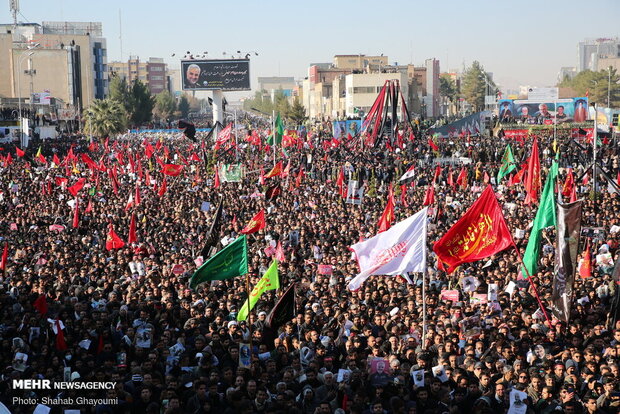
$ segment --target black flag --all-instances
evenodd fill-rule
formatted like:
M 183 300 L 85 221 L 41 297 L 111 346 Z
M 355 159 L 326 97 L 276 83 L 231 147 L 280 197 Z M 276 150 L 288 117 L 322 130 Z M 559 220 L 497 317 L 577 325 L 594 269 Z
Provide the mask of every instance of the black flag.
M 296 283 L 293 283 L 280 298 L 266 318 L 266 326 L 276 332 L 282 326 L 293 319 L 295 316 L 296 309 L 295 304 L 295 289 Z
M 223 203 L 221 200 L 218 206 L 214 219 L 212 223 L 205 239 L 205 243 L 202 249 L 200 254 L 206 262 L 208 255 L 211 247 L 215 248 L 217 245 L 221 227 L 222 225 L 222 215 Z
M 615 293 L 611 303 L 611 308 L 608 320 L 608 330 L 615 330 L 617 323 L 620 319 L 620 255 L 616 257 L 616 261 L 612 277 L 615 287 Z
M 265 194 L 266 201 L 267 200 L 275 200 L 282 192 L 280 184 L 275 184 L 277 185 L 270 186 L 267 190 Z
M 551 300 L 551 309 L 554 315 L 560 320 L 568 323 L 570 318 L 570 307 L 573 295 L 573 287 L 575 276 L 576 261 L 577 257 L 581 227 L 582 199 L 573 203 L 567 204 L 557 203 L 558 210 L 557 223 L 556 227 L 557 231 L 557 250 L 555 268 L 555 274 L 553 284 L 553 290 Z

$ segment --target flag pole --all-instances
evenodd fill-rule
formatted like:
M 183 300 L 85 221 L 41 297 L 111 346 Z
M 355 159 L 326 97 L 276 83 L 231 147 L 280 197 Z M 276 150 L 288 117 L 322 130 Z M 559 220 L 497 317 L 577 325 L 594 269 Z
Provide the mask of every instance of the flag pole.
M 253 338 L 253 334 L 252 325 L 250 319 L 250 278 L 249 273 L 246 273 L 246 282 L 245 284 L 248 308 L 248 314 L 247 319 L 248 327 L 250 334 L 250 341 L 249 352 L 250 362 L 251 364 L 252 358 Z
M 273 110 L 272 113 L 272 132 L 273 152 L 273 163 L 275 167 L 276 161 L 276 148 L 277 144 L 275 132 L 275 110 Z
M 426 323 L 426 285 L 427 267 L 425 266 L 424 268 L 422 286 L 422 299 L 423 303 L 422 310 L 423 316 L 422 339 L 422 349 L 425 350 L 426 346 L 426 332 L 427 328 Z
M 515 248 L 519 261 L 524 269 L 534 293 L 536 299 L 544 315 L 546 320 L 548 323 L 551 329 L 552 325 L 549 317 L 544 306 L 543 305 L 538 293 L 537 289 L 532 280 L 532 277 L 528 270 L 523 261 L 522 255 L 517 247 L 513 241 L 513 247 Z

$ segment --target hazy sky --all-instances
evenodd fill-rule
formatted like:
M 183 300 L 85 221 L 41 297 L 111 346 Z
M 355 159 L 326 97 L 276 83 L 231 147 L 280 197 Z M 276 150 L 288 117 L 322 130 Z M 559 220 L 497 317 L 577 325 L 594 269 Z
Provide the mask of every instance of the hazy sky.
M 90 0 L 20 0 L 21 13 L 18 20 L 31 22 L 54 21 L 101 21 L 107 42 L 108 61 L 121 59 L 119 9 L 122 16 L 122 57 L 125 61 L 130 54 L 142 57 L 163 57 L 173 67 L 179 67 L 178 58 L 188 51 L 201 54 L 206 50 L 210 58 L 222 58 L 224 53 L 257 51 L 260 56 L 253 56 L 251 65 L 252 87 L 256 88 L 256 76 L 292 76 L 299 78 L 307 77 L 307 66 L 313 62 L 331 62 L 335 54 L 387 54 L 390 62 L 422 64 L 426 58 L 439 58 L 441 70 L 459 69 L 477 59 L 503 88 L 515 88 L 521 85 L 554 86 L 560 66 L 576 66 L 578 42 L 586 38 L 620 37 L 620 0 L 500 1 L 474 0 L 419 0 L 343 1 L 252 0 L 220 1 L 107 0 L 102 2 Z M 8 23 L 12 20 L 5 0 L 0 13 L 0 21 Z

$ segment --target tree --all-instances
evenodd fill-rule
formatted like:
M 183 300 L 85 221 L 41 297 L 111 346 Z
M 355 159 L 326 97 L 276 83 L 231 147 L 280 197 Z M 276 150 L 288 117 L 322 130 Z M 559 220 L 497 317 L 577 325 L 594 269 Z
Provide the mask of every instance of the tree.
M 463 76 L 461 92 L 464 99 L 474 107 L 475 111 L 481 111 L 484 109 L 485 101 L 485 95 L 487 95 L 487 81 L 490 88 L 488 92 L 490 95 L 494 95 L 497 91 L 496 87 L 493 81 L 489 81 L 484 69 L 480 63 L 475 60 L 470 67 L 464 72 Z
M 190 110 L 190 105 L 189 101 L 185 95 L 182 95 L 179 101 L 178 105 L 178 109 L 180 113 L 181 118 L 187 118 Z
M 164 120 L 168 119 L 172 116 L 176 109 L 176 103 L 174 98 L 168 90 L 164 90 L 155 97 L 155 107 L 153 112 L 159 119 Z
M 295 125 L 301 125 L 306 119 L 306 112 L 304 107 L 300 102 L 298 97 L 295 97 L 293 104 L 289 112 L 289 118 L 294 121 Z
M 246 99 L 244 102 L 244 109 L 249 112 L 253 108 L 259 111 L 267 114 L 271 114 L 274 109 L 274 106 L 270 98 L 264 98 L 267 93 L 266 90 L 256 91 L 253 99 Z
M 152 117 L 152 113 L 155 103 L 155 99 L 150 93 L 147 86 L 138 80 L 133 82 L 130 93 L 131 112 L 129 114 L 130 120 L 133 125 L 140 125 L 150 121 Z
M 103 137 L 112 134 L 121 132 L 125 130 L 127 125 L 127 115 L 124 108 L 119 102 L 109 98 L 104 100 L 94 100 L 92 104 L 87 109 L 84 114 L 85 121 L 84 130 L 87 134 L 92 134 L 99 137 Z
M 450 75 L 446 74 L 442 74 L 440 77 L 440 85 L 439 87 L 440 95 L 447 98 L 450 103 L 453 103 L 457 99 L 458 91 L 456 83 Z
M 578 73 L 573 79 L 566 78 L 557 85 L 560 87 L 567 87 L 573 89 L 577 96 L 584 96 L 588 95 L 590 102 L 595 102 L 601 106 L 607 106 L 607 97 L 609 91 L 610 103 L 610 107 L 616 107 L 620 106 L 620 78 L 616 70 L 613 67 L 596 72 L 588 70 Z
M 276 112 L 281 114 L 282 117 L 289 118 L 289 114 L 291 106 L 283 90 L 281 89 L 276 90 L 274 94 L 274 108 Z

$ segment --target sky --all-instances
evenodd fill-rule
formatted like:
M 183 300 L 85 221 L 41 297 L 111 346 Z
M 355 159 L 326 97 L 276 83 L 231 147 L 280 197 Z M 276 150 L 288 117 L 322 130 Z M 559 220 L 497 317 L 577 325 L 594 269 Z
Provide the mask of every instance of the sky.
M 208 51 L 207 58 L 221 58 L 239 50 L 244 54 L 252 51 L 251 65 L 252 87 L 257 88 L 257 76 L 291 76 L 303 80 L 310 63 L 332 62 L 335 54 L 387 55 L 390 63 L 422 65 L 427 58 L 439 59 L 441 71 L 461 70 L 477 59 L 503 89 L 516 89 L 521 85 L 544 87 L 555 85 L 560 67 L 577 65 L 577 43 L 587 38 L 620 37 L 620 0 L 500 1 L 476 0 L 385 0 L 379 1 L 357 0 L 314 1 L 280 0 L 193 1 L 133 0 L 96 2 L 92 0 L 21 0 L 18 21 L 40 23 L 44 21 L 102 21 L 104 35 L 107 39 L 108 60 L 127 60 L 130 54 L 145 60 L 149 57 L 163 57 L 172 69 L 179 67 L 179 59 L 188 51 L 198 55 Z M 0 23 L 12 22 L 7 1 L 0 11 Z M 121 28 L 122 21 L 122 56 L 120 38 Z

